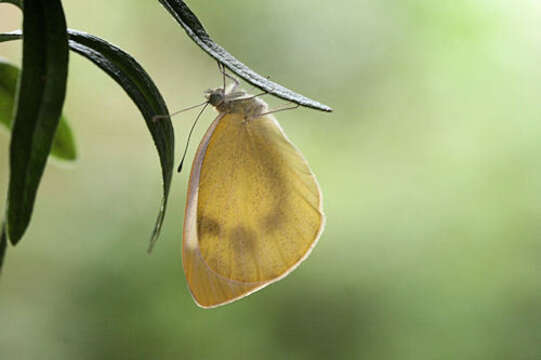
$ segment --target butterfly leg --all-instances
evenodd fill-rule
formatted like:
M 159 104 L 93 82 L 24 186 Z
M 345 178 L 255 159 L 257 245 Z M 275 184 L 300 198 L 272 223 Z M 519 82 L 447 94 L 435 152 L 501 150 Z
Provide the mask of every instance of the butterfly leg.
M 241 100 L 247 100 L 251 99 L 265 95 L 269 93 L 268 91 L 263 91 L 265 92 L 262 92 L 258 94 L 247 97 L 240 99 Z
M 260 114 L 258 117 L 260 117 L 274 113 L 284 111 L 298 108 L 301 105 L 297 104 L 293 106 L 279 107 L 281 108 L 272 109 L 266 112 Z
M 231 92 L 232 92 L 236 90 L 240 84 L 238 80 L 234 77 L 228 74 L 227 74 L 225 66 L 222 63 L 218 62 L 219 71 L 222 73 L 223 77 L 223 88 L 225 92 L 226 86 L 226 77 L 233 81 L 235 83 L 230 91 Z

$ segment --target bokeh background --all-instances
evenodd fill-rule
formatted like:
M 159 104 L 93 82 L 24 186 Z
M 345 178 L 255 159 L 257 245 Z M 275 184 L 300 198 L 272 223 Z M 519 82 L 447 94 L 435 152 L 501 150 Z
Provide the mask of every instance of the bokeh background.
M 157 156 L 140 114 L 120 88 L 99 69 L 72 52 L 65 110 L 78 140 L 79 159 L 74 165 L 50 161 L 42 182 L 31 227 L 19 246 L 9 248 L 0 284 L 0 358 L 5 359 L 287 359 L 541 359 L 541 49 L 541 5 L 538 1 L 468 0 L 449 1 L 413 0 L 346 0 L 335 2 L 316 0 L 231 1 L 188 1 L 215 40 L 256 71 L 336 109 L 331 115 L 303 108 L 277 115 L 291 140 L 304 152 L 323 189 L 327 225 L 319 243 L 308 260 L 286 279 L 238 302 L 210 311 L 195 307 L 186 286 L 180 260 L 181 232 L 188 172 L 175 176 L 163 233 L 151 257 L 146 254 L 147 243 L 160 202 L 161 182 Z M 189 39 L 157 1 L 64 1 L 69 26 L 107 39 L 134 55 L 152 76 L 173 111 L 200 102 L 203 90 L 221 84 L 216 64 Z M 9 133 L 0 132 L 0 204 L 4 203 L 7 184 Z M 22 17 L 12 5 L 0 5 L 0 31 L 18 29 Z M 195 114 L 187 113 L 175 119 L 178 157 Z M 20 63 L 20 43 L 0 43 L 0 56 Z M 209 110 L 198 127 L 188 157 L 190 161 L 201 137 L 215 115 Z M 283 103 L 266 97 L 274 106 Z

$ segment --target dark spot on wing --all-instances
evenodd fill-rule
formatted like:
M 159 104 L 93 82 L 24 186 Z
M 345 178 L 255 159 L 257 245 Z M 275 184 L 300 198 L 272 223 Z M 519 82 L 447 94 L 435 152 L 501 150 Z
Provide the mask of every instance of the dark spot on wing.
M 261 224 L 265 232 L 269 233 L 273 233 L 274 231 L 278 230 L 280 225 L 286 220 L 286 216 L 283 211 L 285 203 L 285 201 L 281 201 L 274 206 L 270 213 L 263 217 Z
M 253 253 L 256 246 L 257 236 L 255 232 L 242 226 L 237 226 L 230 232 L 229 239 L 233 248 L 237 254 L 240 253 Z
M 256 281 L 261 280 L 261 270 L 257 253 L 258 253 L 257 234 L 252 230 L 246 227 L 239 225 L 229 232 L 229 236 L 230 246 L 232 250 L 234 259 L 237 277 L 245 281 Z
M 197 221 L 197 227 L 199 242 L 206 236 L 216 237 L 220 235 L 221 229 L 219 223 L 216 221 L 203 215 L 199 215 Z

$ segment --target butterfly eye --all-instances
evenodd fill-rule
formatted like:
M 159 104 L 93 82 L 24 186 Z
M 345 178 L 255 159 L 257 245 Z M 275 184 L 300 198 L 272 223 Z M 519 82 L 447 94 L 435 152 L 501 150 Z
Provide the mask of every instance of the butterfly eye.
M 223 100 L 224 97 L 222 93 L 212 92 L 208 98 L 211 105 L 216 106 L 220 104 Z

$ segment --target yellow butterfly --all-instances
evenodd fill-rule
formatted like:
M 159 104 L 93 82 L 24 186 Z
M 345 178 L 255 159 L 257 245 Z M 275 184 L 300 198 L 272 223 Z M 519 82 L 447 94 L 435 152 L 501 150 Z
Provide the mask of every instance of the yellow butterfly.
M 184 223 L 182 256 L 184 270 L 191 293 L 198 306 L 205 308 L 211 308 L 233 302 L 285 277 L 307 257 L 321 235 L 325 221 L 322 209 L 322 195 L 316 179 L 301 153 L 289 140 L 264 101 L 243 91 L 237 91 L 238 81 L 231 89 L 219 88 L 206 91 L 207 102 L 215 107 L 219 114 L 207 131 L 200 144 L 193 162 L 189 181 Z

